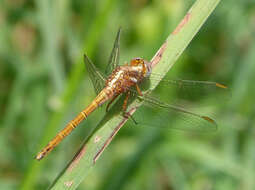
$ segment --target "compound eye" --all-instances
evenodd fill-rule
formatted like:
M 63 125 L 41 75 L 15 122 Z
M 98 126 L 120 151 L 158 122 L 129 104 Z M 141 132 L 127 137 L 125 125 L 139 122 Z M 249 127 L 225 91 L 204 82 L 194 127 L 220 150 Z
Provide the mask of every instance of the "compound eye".
M 141 58 L 135 58 L 131 60 L 131 65 L 134 65 L 135 66 L 140 64 L 143 63 L 143 59 Z
M 143 59 L 141 58 L 136 58 L 136 62 L 139 63 L 143 62 Z

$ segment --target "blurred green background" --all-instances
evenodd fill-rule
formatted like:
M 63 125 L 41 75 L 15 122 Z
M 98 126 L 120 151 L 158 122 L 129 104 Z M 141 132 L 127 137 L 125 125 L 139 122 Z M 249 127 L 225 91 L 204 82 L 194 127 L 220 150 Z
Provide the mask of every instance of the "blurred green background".
M 137 56 L 150 60 L 169 34 L 177 25 L 194 1 L 180 0 L 132 0 L 124 1 L 110 0 L 84 1 L 80 0 L 62 1 L 3 0 L 0 4 L 0 146 L 0 189 L 46 189 L 76 153 L 91 127 L 95 126 L 101 119 L 104 109 L 98 110 L 46 158 L 40 162 L 34 162 L 33 157 L 60 129 L 92 100 L 95 94 L 82 60 L 83 53 L 86 52 L 96 65 L 103 70 L 107 62 L 118 27 L 122 25 L 121 48 L 121 63 Z M 221 2 L 169 73 L 168 77 L 197 80 L 207 80 L 220 82 L 230 87 L 232 91 L 232 97 L 227 101 L 216 98 L 214 92 L 197 103 L 209 104 L 198 112 L 207 112 L 215 118 L 219 126 L 216 133 L 202 134 L 177 131 L 173 130 L 163 134 L 155 133 L 155 129 L 134 127 L 126 124 L 103 154 L 91 172 L 78 189 L 162 189 L 166 190 L 175 189 L 218 189 L 255 189 L 255 139 L 254 120 L 255 112 L 254 101 L 255 89 L 254 85 L 255 75 L 255 0 L 230 0 Z M 168 94 L 161 90 L 162 96 Z

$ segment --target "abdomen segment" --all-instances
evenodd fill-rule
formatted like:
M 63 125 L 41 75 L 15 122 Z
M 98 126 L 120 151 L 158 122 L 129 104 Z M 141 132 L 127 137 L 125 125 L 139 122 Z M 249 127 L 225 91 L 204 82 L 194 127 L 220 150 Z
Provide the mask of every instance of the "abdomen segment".
M 35 159 L 40 160 L 46 156 L 49 153 L 67 136 L 85 119 L 98 107 L 105 102 L 111 98 L 112 97 L 108 95 L 111 93 L 106 93 L 105 90 L 102 90 L 89 106 L 81 112 L 72 120 L 67 124 L 65 128 L 58 133 L 47 145 L 47 146 L 40 151 L 35 158 Z

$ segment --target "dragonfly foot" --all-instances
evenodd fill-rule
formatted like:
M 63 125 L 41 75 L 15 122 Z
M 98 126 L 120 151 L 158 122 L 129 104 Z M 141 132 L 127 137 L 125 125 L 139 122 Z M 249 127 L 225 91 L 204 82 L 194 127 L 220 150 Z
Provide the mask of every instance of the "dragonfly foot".
M 136 126 L 138 123 L 134 118 L 129 112 L 123 112 L 123 117 L 127 119 L 131 118 L 131 119 L 134 123 Z

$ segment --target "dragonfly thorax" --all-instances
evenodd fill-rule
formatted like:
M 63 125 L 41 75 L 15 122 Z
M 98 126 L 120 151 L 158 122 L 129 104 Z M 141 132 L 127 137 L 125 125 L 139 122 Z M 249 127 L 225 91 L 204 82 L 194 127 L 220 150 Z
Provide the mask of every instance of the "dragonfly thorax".
M 127 64 L 128 65 L 119 66 L 114 69 L 112 73 L 109 77 L 106 82 L 106 87 L 111 90 L 115 92 L 114 93 L 118 94 L 124 92 L 125 92 L 132 86 L 142 81 L 144 78 L 149 76 L 151 72 L 151 68 L 150 63 L 141 58 L 136 58 L 131 60 L 129 65 Z
M 149 62 L 145 60 L 142 58 L 138 58 L 140 57 L 136 58 L 135 58 L 130 61 L 130 65 L 136 67 L 141 67 L 141 69 L 143 77 L 148 77 L 151 73 L 151 62 Z

